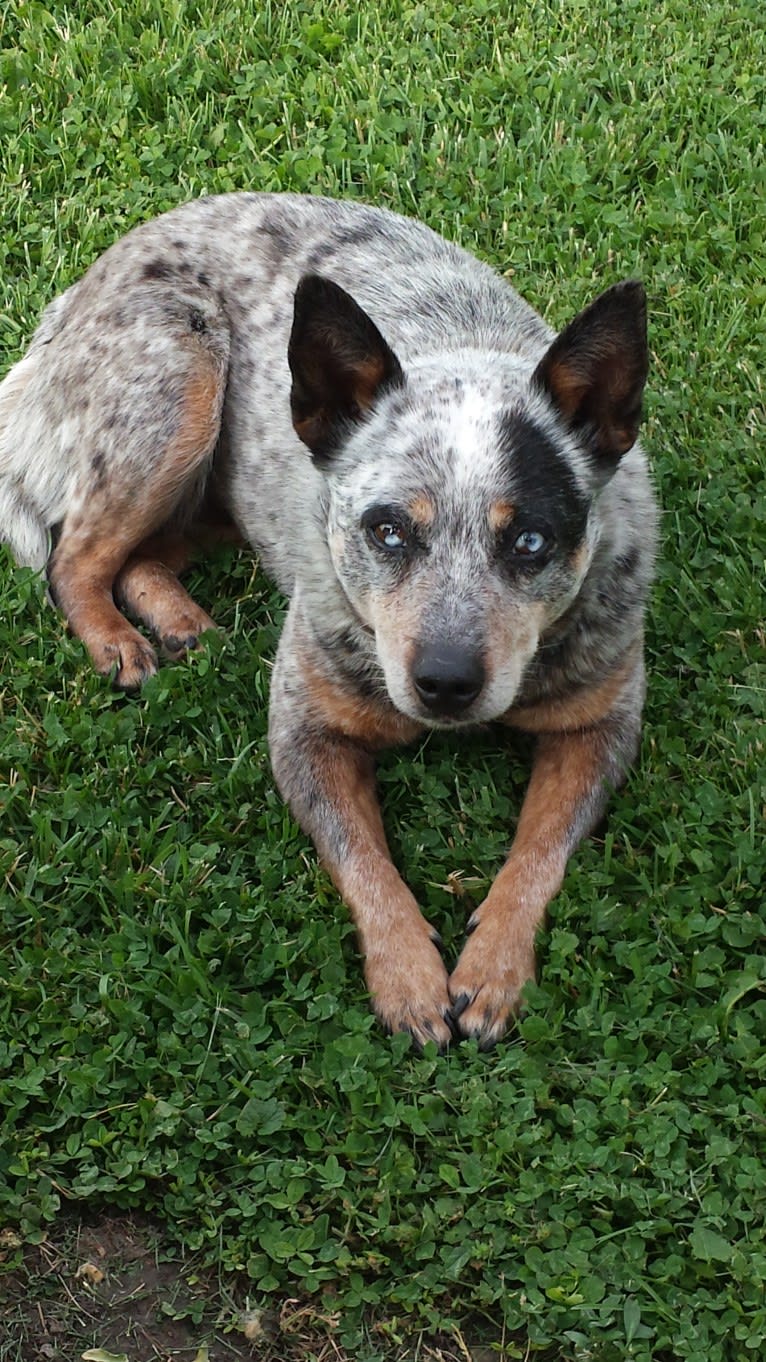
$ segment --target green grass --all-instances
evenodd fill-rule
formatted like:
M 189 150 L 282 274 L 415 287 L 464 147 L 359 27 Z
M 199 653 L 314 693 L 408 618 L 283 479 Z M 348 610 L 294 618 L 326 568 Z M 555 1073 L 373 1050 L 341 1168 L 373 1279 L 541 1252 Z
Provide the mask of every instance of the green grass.
M 4 365 L 16 359 L 44 304 L 126 228 L 200 192 L 246 188 L 309 190 L 363 198 L 416 215 L 491 261 L 558 325 L 610 281 L 639 273 L 650 291 L 653 364 L 645 432 L 665 510 L 663 556 L 647 632 L 651 675 L 642 758 L 627 788 L 613 800 L 608 831 L 576 854 L 541 946 L 542 973 L 519 1031 L 488 1056 L 466 1043 L 446 1058 L 412 1056 L 403 1038 L 386 1039 L 370 1018 L 349 918 L 272 787 L 265 735 L 267 689 L 283 606 L 245 559 L 222 558 L 197 573 L 194 593 L 227 630 L 207 655 L 162 670 L 137 701 L 112 695 L 43 601 L 39 583 L 2 560 L 0 640 L 0 977 L 0 1216 L 36 1241 L 66 1208 L 148 1211 L 220 1273 L 244 1272 L 254 1303 L 308 1295 L 320 1313 L 340 1312 L 339 1337 L 357 1362 L 394 1355 L 399 1339 L 424 1331 L 504 1341 L 504 1356 L 604 1362 L 736 1362 L 764 1355 L 766 1320 L 763 899 L 764 725 L 764 377 L 766 85 L 761 7 L 755 0 L 607 0 L 384 3 L 88 0 L 69 6 L 21 0 L 0 7 L 0 348 Z M 395 857 L 455 956 L 466 916 L 500 864 L 522 799 L 528 753 L 495 734 L 385 756 L 380 776 Z M 3 1338 L 1 1357 L 23 1356 Z

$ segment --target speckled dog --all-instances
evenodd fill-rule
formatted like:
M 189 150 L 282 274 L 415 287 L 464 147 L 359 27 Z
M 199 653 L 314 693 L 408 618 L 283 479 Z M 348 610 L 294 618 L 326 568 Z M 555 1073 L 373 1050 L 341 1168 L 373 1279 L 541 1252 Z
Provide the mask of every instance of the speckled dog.
M 461 1032 L 489 1045 L 500 1036 L 534 968 L 534 938 L 572 850 L 595 824 L 637 750 L 644 688 L 641 629 L 654 552 L 657 517 L 644 457 L 636 442 L 647 363 L 644 293 L 635 281 L 612 286 L 556 337 L 501 277 L 424 226 L 372 208 L 312 197 L 246 194 L 201 199 L 132 231 L 48 309 L 27 353 L 0 386 L 0 532 L 21 562 L 48 569 L 51 591 L 99 669 L 130 689 L 156 670 L 155 651 L 124 615 L 144 624 L 170 655 L 191 647 L 211 622 L 178 582 L 195 544 L 223 517 L 254 547 L 291 602 L 271 685 L 270 745 L 277 784 L 328 867 L 357 924 L 375 1009 L 386 1026 L 444 1046 Z M 508 860 L 469 924 L 471 935 L 449 976 L 432 930 L 390 860 L 375 791 L 374 752 L 434 727 L 458 729 L 495 720 L 538 736 L 531 781 Z

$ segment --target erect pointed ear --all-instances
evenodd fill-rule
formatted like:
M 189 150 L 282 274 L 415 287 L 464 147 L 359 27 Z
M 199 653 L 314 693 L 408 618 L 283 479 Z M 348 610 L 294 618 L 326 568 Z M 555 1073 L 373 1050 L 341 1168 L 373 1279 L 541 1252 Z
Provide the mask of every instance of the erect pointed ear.
M 311 451 L 317 464 L 329 461 L 345 426 L 361 419 L 381 392 L 404 381 L 403 373 L 396 357 L 369 316 L 340 286 L 322 276 L 308 275 L 301 279 L 295 292 L 293 325 L 288 348 L 288 359 L 292 375 L 291 402 L 293 424 L 297 434 Z
M 567 425 L 576 432 L 602 464 L 612 468 L 636 441 L 641 417 L 642 396 L 648 369 L 648 352 L 646 328 L 646 298 L 642 283 L 626 280 L 608 289 L 570 323 L 555 340 L 535 371 L 533 382 L 545 390 Z

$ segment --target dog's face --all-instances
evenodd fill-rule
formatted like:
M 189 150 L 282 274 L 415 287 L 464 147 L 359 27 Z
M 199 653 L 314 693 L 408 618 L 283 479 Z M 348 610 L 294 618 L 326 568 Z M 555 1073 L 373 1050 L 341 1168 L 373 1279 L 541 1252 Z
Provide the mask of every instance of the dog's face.
M 328 479 L 328 541 L 337 576 L 354 613 L 373 634 L 390 699 L 399 711 L 432 727 L 474 724 L 498 718 L 514 704 L 524 674 L 549 628 L 575 600 L 590 565 L 599 535 L 598 493 L 636 437 L 646 365 L 644 291 L 631 283 L 610 290 L 558 337 L 536 368 L 514 356 L 463 352 L 411 366 L 407 375 L 369 318 L 344 292 L 325 279 L 309 278 L 299 285 L 290 354 L 294 424 Z

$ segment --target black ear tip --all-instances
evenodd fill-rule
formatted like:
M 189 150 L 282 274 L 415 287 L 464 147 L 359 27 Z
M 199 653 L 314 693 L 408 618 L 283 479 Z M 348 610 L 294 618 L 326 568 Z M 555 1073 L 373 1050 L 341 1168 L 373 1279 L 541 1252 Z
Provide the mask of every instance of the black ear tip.
M 623 281 L 622 286 L 628 296 L 632 298 L 637 303 L 645 305 L 647 296 L 645 287 L 643 283 L 640 279 L 630 279 Z
M 645 340 L 647 331 L 647 302 L 646 291 L 642 281 L 635 279 L 627 279 L 614 284 L 600 294 L 582 316 L 591 316 L 600 320 L 601 324 L 617 328 L 623 332 L 626 327 L 636 340 Z
M 627 307 L 639 314 L 646 314 L 647 298 L 645 286 L 641 280 L 635 279 L 628 279 L 615 284 L 609 292 L 623 307 Z
M 296 305 L 317 305 L 326 304 L 333 300 L 337 300 L 339 296 L 346 297 L 345 291 L 328 277 L 314 273 L 307 273 L 300 278 L 295 290 L 294 298 Z
M 300 278 L 296 287 L 296 294 L 310 292 L 318 287 L 321 287 L 326 281 L 324 277 L 315 273 L 305 273 Z

